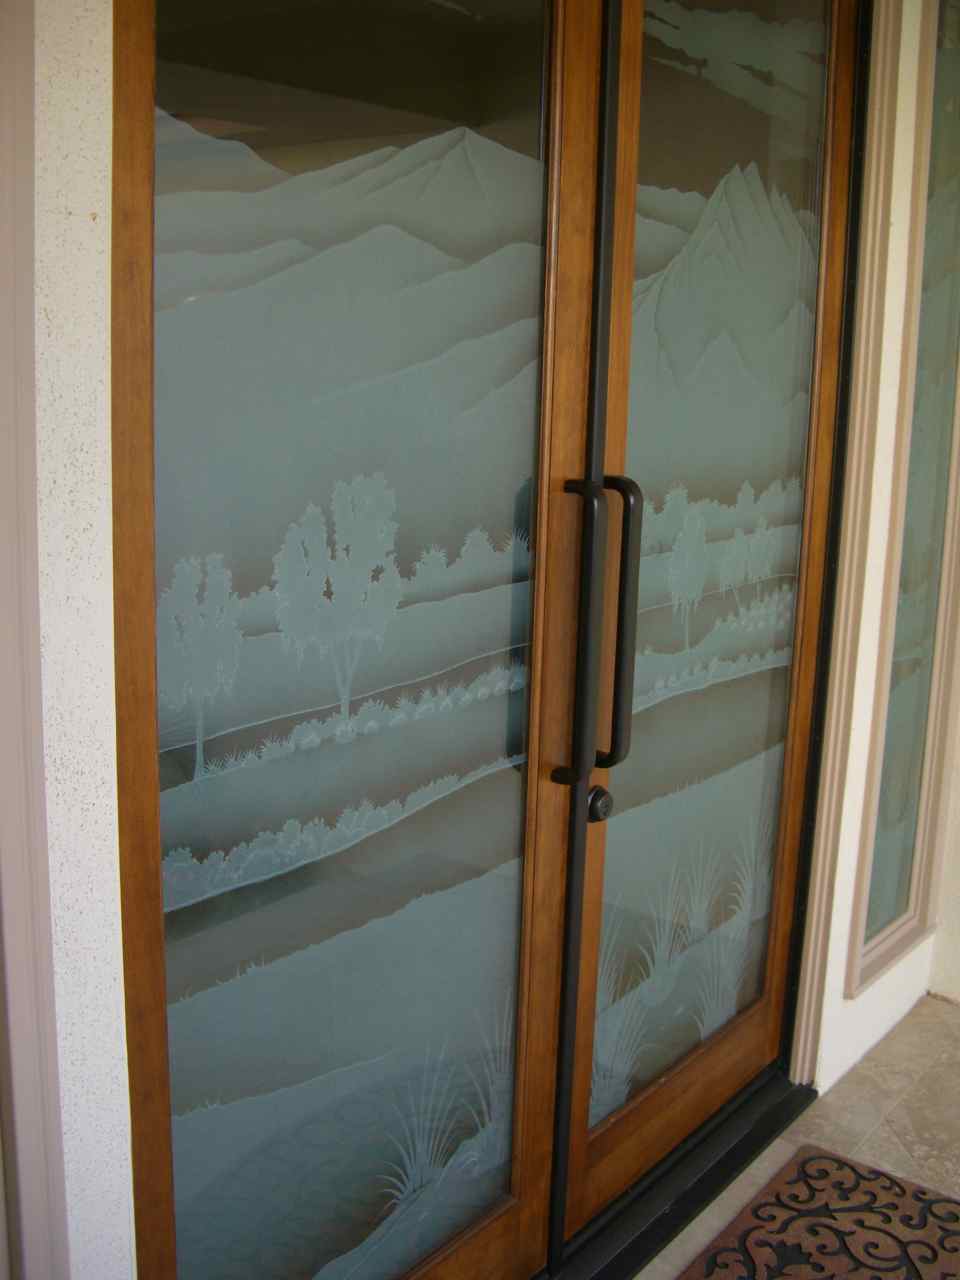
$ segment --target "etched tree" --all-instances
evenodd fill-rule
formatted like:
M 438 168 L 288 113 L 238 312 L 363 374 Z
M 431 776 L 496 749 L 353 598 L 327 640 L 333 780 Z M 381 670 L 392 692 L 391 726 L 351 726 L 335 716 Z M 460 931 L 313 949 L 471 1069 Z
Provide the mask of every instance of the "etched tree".
M 754 488 L 746 479 L 742 484 L 738 492 L 736 507 L 738 514 L 743 521 L 752 520 L 755 513 L 756 497 Z
M 474 528 L 467 533 L 456 564 L 469 588 L 475 588 L 496 579 L 498 572 L 502 567 L 502 563 L 488 533 L 480 528 Z
M 160 699 L 176 711 L 190 704 L 193 711 L 196 748 L 194 780 L 204 775 L 204 726 L 206 705 L 221 691 L 231 689 L 239 665 L 241 638 L 239 627 L 240 598 L 231 591 L 232 579 L 220 555 L 209 555 L 203 563 L 197 558 L 180 560 L 175 567 L 172 585 L 161 593 L 158 603 L 158 690 Z
M 707 567 L 706 540 L 706 528 L 702 515 L 695 507 L 687 511 L 682 528 L 675 541 L 668 564 L 668 581 L 674 612 L 679 612 L 684 630 L 685 649 L 690 650 L 690 625 L 691 617 L 702 597 L 706 583 Z
M 682 529 L 688 508 L 688 492 L 684 485 L 672 485 L 665 495 L 663 507 L 656 520 L 659 531 L 659 539 L 662 546 L 671 548 Z
M 446 553 L 440 546 L 432 545 L 421 554 L 414 567 L 413 574 L 414 593 L 423 598 L 442 595 L 448 571 L 448 562 Z
M 775 565 L 777 545 L 776 531 L 768 527 L 766 518 L 762 515 L 758 521 L 757 528 L 748 540 L 747 575 L 748 581 L 755 586 L 755 596 L 759 596 L 760 582 L 772 576 Z
M 732 590 L 734 594 L 738 612 L 740 608 L 738 588 L 747 581 L 748 551 L 748 541 L 742 529 L 738 527 L 731 538 L 727 540 L 720 559 L 719 570 L 719 583 L 721 591 Z
M 332 546 L 323 510 L 311 503 L 298 523 L 290 526 L 280 552 L 273 558 L 278 622 L 285 644 L 294 648 L 300 661 L 311 646 L 331 658 L 344 728 L 348 725 L 352 686 L 361 655 L 369 641 L 381 648 L 402 596 L 402 583 L 395 559 L 395 496 L 381 473 L 336 483 L 332 499 L 333 534 Z
M 504 554 L 508 562 L 513 581 L 517 582 L 529 580 L 532 569 L 532 561 L 529 536 L 525 530 L 515 529 L 511 534 L 504 547 Z

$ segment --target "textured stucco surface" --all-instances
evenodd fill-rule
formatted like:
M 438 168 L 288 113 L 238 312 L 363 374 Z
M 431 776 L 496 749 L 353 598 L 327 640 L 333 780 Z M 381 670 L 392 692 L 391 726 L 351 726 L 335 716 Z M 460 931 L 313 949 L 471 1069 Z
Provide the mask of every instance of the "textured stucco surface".
M 112 28 L 111 0 L 36 0 L 36 173 L 38 514 L 44 730 L 56 1004 L 71 1276 L 111 1280 L 132 1275 L 129 1113 L 124 1042 L 117 858 L 110 488 L 108 302 Z

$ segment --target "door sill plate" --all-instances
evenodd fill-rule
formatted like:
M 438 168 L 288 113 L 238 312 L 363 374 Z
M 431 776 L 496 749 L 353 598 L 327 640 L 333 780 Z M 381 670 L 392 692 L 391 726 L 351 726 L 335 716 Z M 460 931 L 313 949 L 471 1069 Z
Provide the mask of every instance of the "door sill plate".
M 710 1203 L 817 1098 L 815 1089 L 790 1083 L 781 1067 L 771 1067 L 595 1220 L 570 1241 L 561 1268 L 552 1275 L 543 1270 L 535 1280 L 631 1280 Z

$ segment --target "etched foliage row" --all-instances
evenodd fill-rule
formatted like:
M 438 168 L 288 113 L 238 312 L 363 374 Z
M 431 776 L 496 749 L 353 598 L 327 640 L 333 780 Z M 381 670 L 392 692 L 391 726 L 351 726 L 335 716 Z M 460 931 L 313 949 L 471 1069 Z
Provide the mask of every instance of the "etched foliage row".
M 343 723 L 348 724 L 352 684 L 363 648 L 371 642 L 381 647 L 402 598 L 403 586 L 395 560 L 395 498 L 382 473 L 337 483 L 332 496 L 332 537 L 323 510 L 311 503 L 299 521 L 291 526 L 274 561 L 274 594 L 277 624 L 286 646 L 294 650 L 300 663 L 311 646 L 332 661 Z M 230 691 L 238 670 L 242 637 L 240 628 L 241 598 L 232 591 L 232 577 L 219 554 L 177 562 L 172 585 L 161 593 L 158 605 L 158 673 L 160 698 L 173 709 L 193 706 L 196 747 L 195 779 L 204 774 L 204 709 L 221 690 Z
M 272 584 L 264 591 L 284 646 L 302 664 L 310 651 L 331 663 L 339 705 L 341 738 L 352 736 L 350 707 L 360 661 L 372 645 L 381 650 L 401 602 L 442 598 L 448 590 L 476 590 L 481 584 L 529 576 L 530 554 L 525 533 L 515 531 L 501 550 L 496 548 L 482 529 L 470 531 L 458 559 L 450 564 L 443 549 L 432 545 L 420 556 L 409 579 L 402 578 L 396 558 L 396 496 L 381 472 L 335 484 L 329 514 L 312 502 L 289 529 L 274 560 Z M 220 554 L 178 561 L 172 585 L 161 593 L 158 608 L 159 691 L 161 700 L 175 712 L 191 706 L 196 747 L 194 779 L 207 773 L 203 744 L 205 709 L 220 694 L 232 691 L 240 663 L 245 600 L 233 592 L 231 575 Z M 707 502 L 690 503 L 682 486 L 667 493 L 659 518 L 658 536 L 674 533 L 665 568 L 669 593 L 682 630 L 684 650 L 691 651 L 691 621 L 703 598 L 710 573 L 710 525 L 717 519 L 725 533 L 728 516 L 753 514 L 757 528 L 751 533 L 737 527 L 725 538 L 718 583 L 721 591 L 732 590 L 740 607 L 738 588 L 748 582 L 755 586 L 775 573 L 778 529 L 769 527 L 753 496 L 742 492 L 734 509 Z

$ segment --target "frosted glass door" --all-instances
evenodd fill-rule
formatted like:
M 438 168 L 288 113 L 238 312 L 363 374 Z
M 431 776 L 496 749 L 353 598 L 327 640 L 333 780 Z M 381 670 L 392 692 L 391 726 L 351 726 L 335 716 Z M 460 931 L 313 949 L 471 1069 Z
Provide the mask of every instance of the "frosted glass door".
M 161 805 L 178 1271 L 183 1280 L 393 1280 L 494 1207 L 510 1188 L 530 632 L 532 479 L 537 455 L 545 170 L 540 149 L 544 11 L 536 0 L 458 4 L 369 0 L 351 4 L 158 0 L 155 255 L 157 608 Z
M 868 942 L 906 913 L 910 904 L 940 590 L 957 389 L 957 363 L 960 350 L 960 278 L 955 260 L 960 233 L 960 133 L 958 127 L 959 95 L 954 74 L 960 43 L 960 16 L 952 3 L 940 3 L 929 180 L 917 354 L 917 378 L 910 444 L 909 469 L 894 646 L 866 930 Z
M 648 0 L 645 11 L 631 345 L 629 428 L 624 470 L 645 492 L 631 755 L 609 778 L 616 809 L 607 825 L 593 1064 L 589 1121 L 594 1127 L 668 1072 L 758 998 L 764 981 L 791 674 L 818 276 L 820 182 L 829 7 L 820 0 L 730 4 Z

